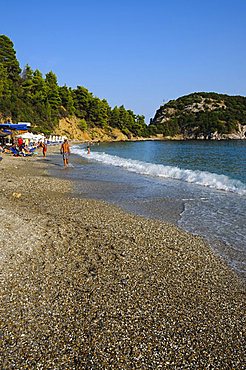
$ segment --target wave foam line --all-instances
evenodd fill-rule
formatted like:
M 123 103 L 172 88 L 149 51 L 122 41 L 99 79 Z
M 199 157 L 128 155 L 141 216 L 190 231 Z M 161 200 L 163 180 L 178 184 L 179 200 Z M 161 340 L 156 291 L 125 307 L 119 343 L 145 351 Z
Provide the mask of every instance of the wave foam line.
M 129 171 L 144 175 L 148 175 L 156 177 L 175 179 L 203 186 L 234 193 L 241 195 L 246 195 L 246 186 L 241 181 L 229 178 L 228 176 L 212 173 L 205 171 L 182 169 L 178 167 L 166 166 L 160 164 L 156 164 L 129 159 L 122 158 L 117 156 L 113 156 L 105 153 L 91 152 L 90 157 L 85 150 L 72 147 L 72 152 L 88 159 L 92 159 L 105 164 L 123 168 Z

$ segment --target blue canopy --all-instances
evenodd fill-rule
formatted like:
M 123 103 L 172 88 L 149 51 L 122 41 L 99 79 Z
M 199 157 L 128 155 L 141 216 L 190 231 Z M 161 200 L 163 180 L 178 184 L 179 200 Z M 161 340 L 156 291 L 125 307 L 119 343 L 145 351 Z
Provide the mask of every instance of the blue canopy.
M 26 124 L 19 124 L 3 123 L 5 124 L 0 124 L 0 129 L 7 129 L 14 130 L 23 131 L 27 131 L 28 129 Z

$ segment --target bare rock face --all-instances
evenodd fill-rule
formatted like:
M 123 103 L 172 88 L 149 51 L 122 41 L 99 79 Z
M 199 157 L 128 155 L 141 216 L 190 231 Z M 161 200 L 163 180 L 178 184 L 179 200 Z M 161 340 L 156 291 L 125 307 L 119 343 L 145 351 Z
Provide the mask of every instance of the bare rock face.
M 235 140 L 246 140 L 246 125 L 244 125 L 238 124 L 238 130 L 233 132 L 234 133 L 226 134 L 219 134 L 217 131 L 211 134 L 211 139 L 216 140 L 226 139 Z
M 71 139 L 86 140 L 90 140 L 90 139 L 89 135 L 85 132 L 82 131 L 79 127 L 79 121 L 78 119 L 74 117 L 75 118 L 63 118 L 59 120 L 59 124 L 55 132 L 56 135 L 67 136 Z
M 90 128 L 86 129 L 82 127 L 81 122 L 78 118 L 74 117 L 70 118 L 63 118 L 59 120 L 59 124 L 55 131 L 56 135 L 66 136 L 73 140 L 86 141 L 126 141 L 130 139 L 125 135 L 118 129 L 114 128 L 103 129 L 98 127 Z

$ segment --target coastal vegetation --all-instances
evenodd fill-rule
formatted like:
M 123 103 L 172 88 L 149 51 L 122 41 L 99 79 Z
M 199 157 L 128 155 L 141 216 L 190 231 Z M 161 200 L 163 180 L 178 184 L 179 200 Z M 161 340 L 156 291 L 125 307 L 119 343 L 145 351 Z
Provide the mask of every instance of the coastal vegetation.
M 81 133 L 88 134 L 88 139 L 100 138 L 100 135 L 112 139 L 116 137 L 124 139 L 146 138 L 150 137 L 157 138 L 201 139 L 222 138 L 246 138 L 246 97 L 240 96 L 232 96 L 210 92 L 196 92 L 165 103 L 156 112 L 154 118 L 150 120 L 150 125 L 145 124 L 145 116 L 135 114 L 132 110 L 126 109 L 124 105 L 112 107 L 108 104 L 107 100 L 98 98 L 84 86 L 71 87 L 58 85 L 57 76 L 52 70 L 44 75 L 38 69 L 34 70 L 28 65 L 21 69 L 14 48 L 13 42 L 5 35 L 0 35 L 0 122 L 10 119 L 14 122 L 32 122 L 31 130 L 36 133 L 41 131 L 45 134 L 56 133 L 61 133 L 74 138 L 81 138 Z M 228 137 L 231 133 L 236 137 Z
M 125 135 L 129 138 L 133 136 L 148 136 L 148 130 L 144 116 L 135 114 L 132 110 L 126 109 L 123 105 L 111 108 L 106 99 L 100 99 L 92 94 L 86 87 L 78 86 L 74 89 L 65 85 L 59 87 L 56 74 L 50 70 L 44 77 L 38 69 L 34 70 L 27 64 L 22 71 L 16 56 L 16 52 L 12 41 L 6 35 L 0 35 L 0 117 L 2 121 L 8 118 L 14 121 L 25 121 L 32 122 L 32 130 L 36 132 L 42 132 L 46 134 L 54 133 L 61 119 L 74 117 L 78 123 L 78 127 L 82 132 L 94 127 L 110 131 L 113 128 L 118 128 Z

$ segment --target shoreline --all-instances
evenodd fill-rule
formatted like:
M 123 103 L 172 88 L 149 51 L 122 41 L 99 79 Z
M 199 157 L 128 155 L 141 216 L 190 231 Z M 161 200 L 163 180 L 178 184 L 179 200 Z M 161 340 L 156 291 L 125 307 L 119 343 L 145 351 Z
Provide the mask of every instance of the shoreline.
M 164 182 L 156 180 L 154 173 L 154 182 L 151 181 L 151 176 L 142 176 L 138 174 L 138 170 L 128 171 L 121 170 L 122 166 L 107 166 L 107 160 L 98 161 L 93 159 L 88 161 L 86 157 L 79 150 L 83 149 L 83 145 L 75 149 L 74 155 L 71 159 L 74 166 L 65 177 L 69 178 L 73 181 L 75 194 L 84 197 L 103 200 L 111 204 L 116 205 L 127 212 L 132 213 L 137 215 L 170 223 L 186 231 L 203 237 L 209 244 L 213 251 L 223 258 L 229 266 L 246 282 L 244 242 L 237 231 L 243 226 L 240 220 L 240 213 L 243 220 L 244 212 L 239 211 L 241 204 L 236 203 L 228 205 L 224 204 L 224 211 L 229 207 L 234 205 L 234 210 L 239 206 L 237 214 L 233 218 L 233 213 L 228 216 L 230 220 L 229 224 L 235 226 L 235 234 L 227 229 L 223 230 L 223 226 L 225 218 L 215 222 L 211 225 L 212 219 L 211 215 L 222 207 L 223 209 L 223 205 L 218 199 L 219 195 L 223 196 L 226 193 L 216 190 L 215 196 L 218 202 L 211 204 L 211 208 L 206 210 L 206 202 L 210 195 L 209 187 L 202 187 L 184 182 L 177 182 L 177 185 L 182 187 L 178 192 L 174 185 L 176 181 Z M 200 211 L 204 218 L 204 222 L 197 224 L 195 220 L 199 218 L 199 213 L 195 213 L 196 217 L 191 218 L 192 208 L 196 211 Z M 59 171 L 58 165 L 56 170 L 51 172 L 52 175 L 59 177 L 64 177 L 64 171 Z M 104 151 L 103 146 L 99 150 L 100 156 Z M 98 149 L 95 147 L 94 151 L 98 154 Z M 204 214 L 204 212 L 211 211 L 211 213 Z M 235 194 L 229 194 L 230 198 Z M 106 148 L 105 153 L 109 152 Z M 201 203 L 199 207 L 197 203 Z
M 86 139 L 82 140 L 73 138 L 69 139 L 74 145 L 79 144 L 85 144 L 89 142 L 93 144 L 98 143 L 111 143 L 126 142 L 157 141 L 189 141 L 200 142 L 200 141 L 204 142 L 233 141 L 245 141 L 246 137 L 244 138 L 236 137 L 218 138 L 220 139 L 214 138 L 210 139 L 198 138 L 197 139 L 193 138 L 177 136 L 178 137 L 165 136 L 167 137 L 146 137 L 148 138 L 143 137 L 128 139 L 117 139 L 105 140 L 101 138 L 97 139 Z
M 0 164 L 1 188 L 0 194 L 1 206 L 0 246 L 2 278 L 1 317 L 4 324 L 1 333 L 3 353 L 0 363 L 4 369 L 17 368 L 88 368 L 109 369 L 152 368 L 204 368 L 210 365 L 214 368 L 240 368 L 244 362 L 244 329 L 245 285 L 210 248 L 202 238 L 190 234 L 170 224 L 129 214 L 116 207 L 97 200 L 81 199 L 74 196 L 70 180 L 51 177 L 46 170 L 52 165 L 48 155 L 60 149 L 49 147 L 46 160 L 39 155 L 35 157 L 18 158 L 5 156 Z

